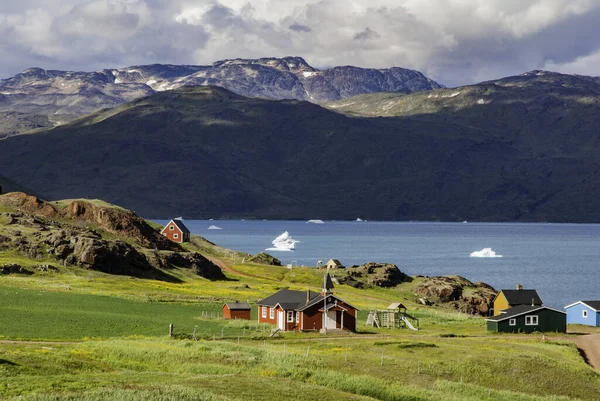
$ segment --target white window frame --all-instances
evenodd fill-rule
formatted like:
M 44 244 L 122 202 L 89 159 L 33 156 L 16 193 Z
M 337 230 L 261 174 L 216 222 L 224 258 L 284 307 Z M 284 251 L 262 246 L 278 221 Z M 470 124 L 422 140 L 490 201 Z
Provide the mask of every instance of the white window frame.
M 509 326 L 516 326 L 516 320 L 515 318 L 511 318 L 510 320 L 509 318 Z
M 173 231 L 174 230 L 174 226 L 172 224 L 169 228 L 169 230 Z
M 275 308 L 269 308 L 269 317 L 270 319 L 274 319 L 275 317 Z
M 180 236 L 176 233 L 173 234 L 174 239 L 178 239 L 179 237 Z
M 292 311 L 287 311 L 287 322 L 289 323 L 293 323 L 294 321 L 294 312 Z
M 528 326 L 537 326 L 538 324 L 538 316 L 536 315 L 526 315 L 525 318 L 525 325 Z
M 582 312 L 582 316 L 583 318 L 587 318 L 588 316 L 588 311 L 585 309 L 583 309 Z
M 295 321 L 296 323 L 300 323 L 300 312 L 296 312 L 296 316 Z
M 262 315 L 261 313 L 262 318 L 266 318 L 267 316 L 267 308 L 268 307 L 264 306 L 262 308 Z

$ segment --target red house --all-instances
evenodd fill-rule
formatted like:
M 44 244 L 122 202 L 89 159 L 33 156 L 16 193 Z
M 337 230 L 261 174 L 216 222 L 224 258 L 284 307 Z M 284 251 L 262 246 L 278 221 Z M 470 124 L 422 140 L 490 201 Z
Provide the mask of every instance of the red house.
M 190 239 L 190 232 L 181 220 L 177 219 L 173 219 L 165 226 L 160 234 L 165 236 L 172 241 L 179 243 L 188 242 Z
M 333 285 L 328 272 L 324 278 L 323 287 L 320 294 L 307 292 L 284 289 L 258 302 L 258 322 L 276 325 L 281 331 L 314 331 L 341 330 L 356 331 L 356 316 L 358 309 L 337 297 L 332 293 Z
M 237 301 L 233 303 L 227 303 L 223 305 L 223 319 L 234 319 L 251 320 L 251 306 L 247 303 L 241 303 Z

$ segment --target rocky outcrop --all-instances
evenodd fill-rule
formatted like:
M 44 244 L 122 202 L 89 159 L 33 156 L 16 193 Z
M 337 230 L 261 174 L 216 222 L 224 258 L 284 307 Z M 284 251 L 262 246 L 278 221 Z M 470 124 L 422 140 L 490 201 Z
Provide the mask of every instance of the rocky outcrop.
M 7 224 L 18 224 L 43 230 L 47 229 L 47 219 L 52 219 L 55 226 L 61 226 L 60 219 L 67 219 L 80 221 L 86 224 L 134 241 L 144 248 L 177 251 L 184 250 L 181 246 L 169 240 L 154 229 L 144 220 L 131 211 L 98 201 L 94 203 L 86 200 L 73 200 L 63 208 L 51 203 L 21 192 L 12 192 L 0 196 L 0 204 L 19 212 L 6 214 Z
M 280 260 L 264 252 L 260 253 L 252 256 L 245 260 L 250 263 L 264 264 L 266 265 L 281 266 L 281 264 Z
M 18 274 L 29 275 L 33 274 L 32 272 L 28 270 L 17 264 L 3 264 L 5 265 L 0 265 L 0 274 L 6 275 L 11 274 Z
M 82 200 L 73 200 L 67 207 L 64 212 L 65 216 L 71 219 L 80 220 L 96 225 L 105 230 L 134 240 L 144 247 L 163 250 L 168 250 L 179 251 L 183 250 L 179 245 L 170 241 L 155 230 L 144 220 L 131 211 L 113 206 L 108 206 L 97 205 L 91 202 Z
M 197 275 L 212 280 L 222 280 L 226 278 L 221 269 L 211 261 L 196 252 L 184 253 L 179 253 L 175 252 L 166 255 L 164 259 L 170 268 L 174 266 L 189 268 Z
M 57 218 L 61 216 L 59 209 L 50 203 L 22 192 L 12 192 L 0 196 L 0 204 L 14 210 L 39 216 L 42 216 L 50 218 Z
M 400 271 L 396 265 L 387 263 L 379 263 L 372 262 L 358 266 L 352 266 L 344 271 L 346 276 L 336 277 L 340 284 L 346 284 L 358 288 L 362 288 L 366 286 L 393 287 L 408 279 L 407 275 Z
M 53 204 L 22 193 L 10 193 L 0 196 L 0 205 L 15 211 L 0 214 L 3 224 L 0 228 L 0 249 L 14 249 L 21 255 L 34 260 L 53 258 L 62 266 L 73 265 L 110 274 L 125 275 L 178 282 L 180 280 L 165 271 L 177 267 L 190 269 L 197 275 L 213 280 L 226 279 L 220 268 L 198 253 L 185 251 L 180 245 L 171 242 L 161 235 L 133 212 L 98 201 L 75 200 L 68 203 L 60 202 Z M 34 274 L 17 266 L 4 266 L 0 273 L 7 274 L 11 273 Z M 40 272 L 57 271 L 52 265 L 40 264 L 35 268 Z
M 426 303 L 444 303 L 453 305 L 456 309 L 469 314 L 483 315 L 484 316 L 488 315 L 490 306 L 496 294 L 496 290 L 492 287 L 485 283 L 480 282 L 474 283 L 460 276 L 441 276 L 437 277 L 428 277 L 420 284 L 416 287 L 415 292 L 416 297 Z

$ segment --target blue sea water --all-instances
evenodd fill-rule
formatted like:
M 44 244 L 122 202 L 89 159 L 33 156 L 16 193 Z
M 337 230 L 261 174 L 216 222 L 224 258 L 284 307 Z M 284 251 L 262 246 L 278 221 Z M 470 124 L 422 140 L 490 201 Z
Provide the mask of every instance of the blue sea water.
M 193 234 L 200 235 L 221 246 L 239 251 L 256 254 L 272 246 L 271 241 L 286 230 L 298 241 L 293 252 L 268 251 L 286 264 L 315 266 L 318 260 L 325 262 L 331 258 L 337 258 L 346 266 L 371 262 L 387 262 L 396 264 L 400 270 L 410 275 L 460 275 L 472 281 L 483 281 L 499 289 L 513 289 L 517 283 L 537 290 L 545 304 L 559 309 L 578 300 L 600 300 L 600 283 L 598 276 L 600 265 L 600 225 L 596 224 L 474 223 L 382 222 L 327 221 L 323 224 L 314 224 L 303 221 L 249 221 L 217 220 L 212 221 L 184 220 L 185 224 Z M 503 258 L 469 258 L 470 252 L 491 248 Z M 222 230 L 209 230 L 210 225 L 219 226 Z M 163 225 L 167 221 L 157 221 Z

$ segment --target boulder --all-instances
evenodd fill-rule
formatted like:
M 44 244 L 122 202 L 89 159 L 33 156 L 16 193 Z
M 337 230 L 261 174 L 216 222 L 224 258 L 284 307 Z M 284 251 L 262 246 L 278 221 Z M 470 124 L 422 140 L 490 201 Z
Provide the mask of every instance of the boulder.
M 496 290 L 488 284 L 479 282 L 473 283 L 463 277 L 457 276 L 440 276 L 438 277 L 427 277 L 415 290 L 415 295 L 419 300 L 423 300 L 428 303 L 432 301 L 443 303 L 449 303 L 461 311 L 470 314 L 487 316 L 489 312 L 490 305 L 496 294 Z
M 212 280 L 221 280 L 226 278 L 221 269 L 208 259 L 198 253 L 194 252 L 184 253 L 174 252 L 166 255 L 165 260 L 169 265 L 181 267 L 190 268 L 196 274 L 202 277 Z
M 346 276 L 338 277 L 339 283 L 351 285 L 356 288 L 362 288 L 366 285 L 370 285 L 382 287 L 393 287 L 408 279 L 408 276 L 404 273 L 400 271 L 396 265 L 387 263 L 379 263 L 371 262 L 366 264 L 358 266 L 356 265 L 345 270 Z
M 245 261 L 247 262 L 267 265 L 280 266 L 281 266 L 281 261 L 271 255 L 264 252 L 260 253 L 252 256 Z
M 0 274 L 22 274 L 29 275 L 33 274 L 32 272 L 28 270 L 17 264 L 3 264 L 5 265 L 0 265 Z

